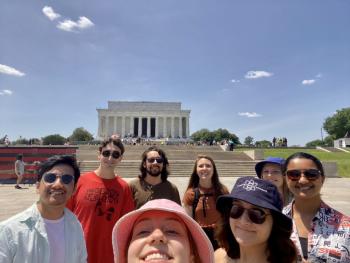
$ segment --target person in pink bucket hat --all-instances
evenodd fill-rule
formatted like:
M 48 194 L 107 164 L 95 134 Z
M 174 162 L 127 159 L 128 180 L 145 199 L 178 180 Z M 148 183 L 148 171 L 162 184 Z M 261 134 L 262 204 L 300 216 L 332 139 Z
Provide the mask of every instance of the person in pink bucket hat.
M 115 263 L 161 262 L 164 263 L 170 262 L 175 263 L 214 263 L 214 257 L 213 249 L 210 241 L 197 222 L 187 215 L 183 207 L 172 201 L 165 199 L 157 199 L 148 202 L 138 209 L 125 215 L 115 224 L 112 234 L 112 240 Z

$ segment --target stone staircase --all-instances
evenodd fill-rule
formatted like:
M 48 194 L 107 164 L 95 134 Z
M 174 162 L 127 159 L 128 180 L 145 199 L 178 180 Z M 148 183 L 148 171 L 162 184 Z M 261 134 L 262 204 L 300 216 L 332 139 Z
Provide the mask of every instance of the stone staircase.
M 171 176 L 182 177 L 189 177 L 192 172 L 194 162 L 198 154 L 203 154 L 211 156 L 215 161 L 218 170 L 219 176 L 232 177 L 255 175 L 254 167 L 256 162 L 251 160 L 247 155 L 242 152 L 225 152 L 218 146 L 199 146 L 177 145 L 160 145 L 159 147 L 165 151 L 169 160 Z M 123 160 L 118 166 L 116 170 L 117 173 L 126 178 L 134 178 L 138 176 L 142 153 L 150 146 L 148 145 L 126 145 Z M 98 146 L 80 146 L 77 152 L 77 157 L 80 162 L 80 167 L 82 172 L 90 171 L 96 169 L 100 163 L 97 160 Z

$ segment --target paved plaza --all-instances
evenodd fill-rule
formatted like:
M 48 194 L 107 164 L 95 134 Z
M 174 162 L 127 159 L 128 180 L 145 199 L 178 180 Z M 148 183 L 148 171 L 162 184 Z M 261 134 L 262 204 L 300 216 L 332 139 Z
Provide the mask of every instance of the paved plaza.
M 0 221 L 4 220 L 28 207 L 36 201 L 38 197 L 35 186 L 25 186 L 29 189 L 18 190 L 14 188 L 14 185 L 0 185 Z M 350 178 L 327 178 L 322 190 L 322 199 L 331 206 L 347 215 L 350 215 Z M 169 177 L 170 181 L 177 185 L 179 189 L 180 195 L 182 197 L 188 182 L 188 179 L 184 177 Z M 220 179 L 227 187 L 231 189 L 237 177 L 224 177 Z M 127 182 L 133 178 L 126 178 Z

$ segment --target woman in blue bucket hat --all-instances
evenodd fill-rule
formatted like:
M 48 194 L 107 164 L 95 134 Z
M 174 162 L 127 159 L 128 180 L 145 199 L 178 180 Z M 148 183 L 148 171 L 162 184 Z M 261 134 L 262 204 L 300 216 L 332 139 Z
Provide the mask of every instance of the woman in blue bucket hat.
M 242 177 L 237 180 L 230 194 L 219 196 L 217 200 L 217 210 L 222 213 L 223 218 L 217 233 L 217 238 L 221 247 L 215 251 L 215 262 L 256 262 L 287 263 L 296 262 L 296 249 L 290 238 L 292 231 L 292 219 L 282 213 L 283 204 L 279 193 L 276 187 L 273 183 L 253 177 Z
M 255 167 L 256 175 L 261 179 L 269 181 L 275 184 L 281 196 L 283 202 L 283 206 L 288 205 L 292 201 L 293 197 L 291 193 L 288 188 L 287 184 L 286 179 L 282 171 L 282 169 L 285 159 L 278 157 L 267 157 L 266 159 L 256 163 Z

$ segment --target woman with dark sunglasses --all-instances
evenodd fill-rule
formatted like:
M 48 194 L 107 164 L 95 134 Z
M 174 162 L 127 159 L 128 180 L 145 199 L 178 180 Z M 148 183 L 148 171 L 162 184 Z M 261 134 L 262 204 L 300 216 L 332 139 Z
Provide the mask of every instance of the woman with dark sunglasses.
M 298 250 L 298 262 L 350 262 L 350 217 L 344 215 L 325 204 L 321 198 L 321 190 L 325 180 L 325 174 L 321 161 L 314 156 L 307 153 L 299 152 L 288 157 L 282 170 L 286 175 L 288 187 L 294 196 L 294 201 L 284 208 L 283 212 L 293 218 L 293 232 L 291 238 L 295 244 Z
M 282 213 L 282 201 L 277 188 L 273 183 L 253 177 L 242 177 L 237 180 L 230 194 L 219 196 L 216 204 L 217 208 L 222 214 L 223 218 L 217 232 L 217 238 L 221 247 L 215 251 L 215 262 L 225 263 L 234 262 L 256 262 L 263 263 L 267 262 L 276 263 L 289 263 L 296 262 L 296 249 L 290 238 L 292 230 L 292 220 L 287 216 Z

